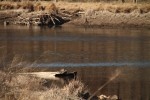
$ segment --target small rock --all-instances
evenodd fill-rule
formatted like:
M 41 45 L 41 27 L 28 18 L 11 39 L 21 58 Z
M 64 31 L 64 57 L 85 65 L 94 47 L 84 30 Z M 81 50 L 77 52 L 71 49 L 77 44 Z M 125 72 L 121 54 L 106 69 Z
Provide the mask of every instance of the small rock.
M 102 94 L 102 95 L 99 96 L 99 99 L 102 100 L 106 100 L 110 97 L 106 97 L 108 96 Z
M 116 95 L 114 95 L 110 97 L 110 100 L 118 100 L 118 96 Z

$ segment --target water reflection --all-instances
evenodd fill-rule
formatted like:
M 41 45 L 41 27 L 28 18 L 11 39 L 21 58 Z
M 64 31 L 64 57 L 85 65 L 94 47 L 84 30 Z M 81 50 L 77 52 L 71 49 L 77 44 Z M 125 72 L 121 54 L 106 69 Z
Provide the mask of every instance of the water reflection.
M 70 29 L 66 28 L 51 29 L 45 28 L 40 29 L 28 28 L 16 29 L 9 27 L 11 28 L 5 29 L 1 28 L 0 31 L 1 31 L 0 36 L 0 44 L 1 46 L 5 46 L 5 48 L 1 49 L 3 55 L 5 53 L 10 58 L 14 56 L 16 54 L 24 54 L 27 60 L 32 61 L 36 60 L 40 60 L 42 63 L 51 62 L 75 62 L 79 63 L 88 62 L 133 62 L 150 61 L 150 47 L 149 45 L 150 41 L 148 31 L 134 30 L 130 30 L 126 29 L 122 31 L 123 30 L 115 29 L 101 29 L 97 28 L 92 30 L 84 28 L 76 28 L 71 31 Z
M 96 63 L 65 63 L 57 62 L 55 63 L 41 63 L 37 64 L 39 63 L 34 64 L 34 66 L 45 67 L 88 67 L 86 66 L 95 67 L 104 67 L 108 66 L 112 67 L 116 66 L 114 67 L 130 66 L 134 67 L 132 66 L 137 67 L 149 67 L 150 66 L 150 62 L 117 62 L 119 63 L 114 62 L 110 62 Z
M 45 27 L 42 28 L 38 27 L 31 27 L 17 26 L 19 27 L 14 26 L 10 26 L 6 27 L 0 26 L 0 54 L 1 60 L 3 57 L 3 62 L 7 63 L 11 61 L 15 55 L 21 55 L 23 60 L 29 63 L 37 62 L 33 66 L 45 67 L 49 67 L 53 70 L 58 70 L 58 67 L 65 67 L 69 70 L 77 70 L 81 79 L 82 79 L 91 90 L 92 93 L 100 86 L 109 80 L 109 79 L 114 73 L 117 68 L 122 72 L 119 77 L 106 86 L 100 93 L 109 95 L 113 94 L 117 94 L 124 100 L 149 100 L 150 98 L 149 93 L 150 95 L 150 79 L 148 78 L 150 71 L 150 67 L 149 69 L 150 63 L 150 35 L 148 29 L 117 29 L 89 28 L 77 27 L 69 26 L 71 27 L 66 26 L 55 28 L 50 29 Z

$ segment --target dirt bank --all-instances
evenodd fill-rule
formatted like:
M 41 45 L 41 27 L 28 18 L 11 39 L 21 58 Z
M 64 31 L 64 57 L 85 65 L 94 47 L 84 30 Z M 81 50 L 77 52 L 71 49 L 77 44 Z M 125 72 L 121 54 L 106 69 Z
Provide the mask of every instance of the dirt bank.
M 126 26 L 145 27 L 149 27 L 150 25 L 150 12 L 142 14 L 138 12 L 135 11 L 130 13 L 114 13 L 107 11 L 93 11 L 91 10 L 84 14 L 80 17 L 74 20 L 70 21 L 71 24 L 80 25 L 89 25 L 94 26 L 92 25 L 101 26 Z

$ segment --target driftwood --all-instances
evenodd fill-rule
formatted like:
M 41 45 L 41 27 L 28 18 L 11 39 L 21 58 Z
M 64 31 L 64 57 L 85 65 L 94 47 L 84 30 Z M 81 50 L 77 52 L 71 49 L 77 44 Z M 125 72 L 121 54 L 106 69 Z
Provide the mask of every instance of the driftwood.
M 25 14 L 27 15 L 24 14 L 20 16 L 19 16 L 14 20 L 13 24 L 26 25 L 35 25 L 44 26 L 45 25 L 50 26 L 54 26 L 61 25 L 69 21 L 69 19 L 66 19 L 60 16 L 55 14 L 51 14 L 45 13 L 41 12 L 43 13 L 35 13 Z
M 56 12 L 40 11 L 36 11 L 32 12 L 21 10 L 11 11 L 10 13 L 4 14 L 4 16 L 1 15 L 0 18 L 0 20 L 4 20 L 4 25 L 14 24 L 19 25 L 36 25 L 43 26 L 45 25 L 50 26 L 54 26 L 61 25 L 65 23 L 82 15 L 80 10 L 75 11 L 69 10 L 68 11 L 64 9 L 60 9 Z M 13 11 L 13 15 L 12 17 L 12 13 Z M 5 11 L 4 13 L 6 13 Z

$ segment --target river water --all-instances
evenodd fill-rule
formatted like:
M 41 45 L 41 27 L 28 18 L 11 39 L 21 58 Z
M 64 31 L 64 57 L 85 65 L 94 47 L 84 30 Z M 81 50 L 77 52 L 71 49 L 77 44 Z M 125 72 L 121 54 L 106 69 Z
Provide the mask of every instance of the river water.
M 79 79 L 87 86 L 92 93 L 96 91 L 101 86 L 111 80 L 103 89 L 100 90 L 98 94 L 113 95 L 118 95 L 121 100 L 150 100 L 150 51 L 150 29 L 144 29 L 118 28 L 120 29 L 112 28 L 84 27 L 70 26 L 65 26 L 53 28 L 43 27 L 38 27 L 16 26 L 0 26 L 0 54 L 1 62 L 6 63 L 13 61 L 14 57 L 18 57 L 20 61 L 25 61 L 24 67 L 31 64 L 35 67 L 47 67 L 53 71 L 60 70 L 62 67 L 70 71 L 77 71 Z M 115 77 L 112 81 L 111 79 L 114 77 Z M 118 75 L 117 77 L 114 76 Z

